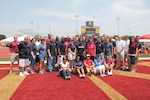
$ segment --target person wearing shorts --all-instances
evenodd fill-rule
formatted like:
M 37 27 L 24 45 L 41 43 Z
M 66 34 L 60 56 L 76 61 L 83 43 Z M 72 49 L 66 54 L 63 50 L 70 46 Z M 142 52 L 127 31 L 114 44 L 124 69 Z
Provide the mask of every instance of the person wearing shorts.
M 100 73 L 98 74 L 103 77 L 104 76 L 106 76 L 105 71 L 104 61 L 102 57 L 100 56 L 102 55 L 98 55 L 97 57 L 98 58 L 94 60 L 95 66 L 95 73 L 98 73 L 96 74 Z
M 125 69 L 124 64 L 124 53 L 125 43 L 122 39 L 121 41 L 121 37 L 119 36 L 118 35 L 118 40 L 116 42 L 116 55 L 117 59 L 116 57 L 118 67 L 120 67 L 123 71 Z
M 19 46 L 18 44 L 19 54 L 19 70 L 20 68 L 19 76 L 22 76 L 30 74 L 26 71 L 27 69 L 28 64 L 29 66 L 29 48 L 28 41 L 28 37 L 26 37 L 25 36 L 24 41 L 20 42 Z
M 60 64 L 60 61 L 61 63 L 63 61 L 63 57 L 65 57 L 66 50 L 66 46 L 64 42 L 64 37 L 62 37 L 60 42 L 58 44 L 58 57 L 56 58 L 58 58 L 57 62 L 57 66 L 55 66 L 59 68 Z
M 80 78 L 84 78 L 85 76 L 84 68 L 83 67 L 83 63 L 80 59 L 80 56 L 77 56 L 75 61 L 74 62 L 74 67 L 79 75 Z
M 91 76 L 91 73 L 97 74 L 95 73 L 94 72 L 94 68 L 95 64 L 94 64 L 93 60 L 90 59 L 90 54 L 88 54 L 87 53 L 86 58 L 84 61 L 84 65 L 86 69 L 88 76 Z
M 18 52 L 18 48 L 19 42 L 17 40 L 17 36 L 14 36 L 14 41 L 10 43 L 10 45 L 9 49 L 11 53 L 10 61 L 11 61 L 9 74 L 11 74 L 13 70 L 12 69 L 14 65 L 14 63 L 16 60 L 17 62 L 19 58 L 17 57 L 19 57 Z
M 68 58 L 70 65 L 70 67 L 73 71 L 73 63 L 76 57 L 76 52 L 77 50 L 75 44 L 74 45 L 73 40 L 71 40 L 71 44 L 69 44 L 68 49 Z
M 114 66 L 114 62 L 111 56 L 112 55 L 110 55 L 106 56 L 106 59 L 104 61 L 104 65 L 107 71 L 108 75 L 112 75 L 113 74 L 112 71 Z
M 138 45 L 134 37 L 132 37 L 130 41 L 129 48 L 129 56 L 130 66 L 131 64 L 130 68 L 129 66 L 130 72 L 135 72 L 136 70 L 136 66 L 135 68 L 136 64 L 136 59 L 138 51 Z

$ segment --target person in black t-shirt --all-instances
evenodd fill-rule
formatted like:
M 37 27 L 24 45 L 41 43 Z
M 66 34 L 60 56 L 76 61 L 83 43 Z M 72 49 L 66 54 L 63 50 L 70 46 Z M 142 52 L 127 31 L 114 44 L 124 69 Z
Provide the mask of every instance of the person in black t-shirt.
M 32 74 L 34 74 L 34 66 L 36 62 L 36 50 L 35 39 L 33 39 L 32 38 L 31 43 L 29 46 L 30 56 L 29 55 L 30 58 L 30 62 L 31 60 L 30 65 L 30 69 Z
M 84 44 L 82 39 L 80 39 L 80 42 L 78 46 L 77 47 L 77 55 L 80 56 L 80 60 L 83 61 L 85 56 L 86 44 Z
M 48 43 L 47 47 L 48 55 L 48 66 L 49 72 L 55 71 L 54 70 L 56 62 L 57 50 L 56 43 L 54 41 L 54 36 L 51 36 L 50 40 L 52 40 Z
M 25 36 L 24 41 L 20 42 L 19 46 L 18 44 L 19 56 L 19 67 L 20 71 L 19 74 L 20 76 L 24 76 L 26 73 L 26 75 L 30 74 L 26 71 L 28 64 L 29 66 L 29 48 L 28 41 L 28 37 L 26 37 Z
M 72 39 L 71 41 L 71 44 L 69 44 L 68 49 L 68 58 L 70 65 L 70 66 L 73 71 L 73 62 L 76 56 L 76 50 L 77 52 L 76 47 L 74 44 Z
M 95 45 L 96 45 L 96 57 L 101 56 L 101 59 L 104 60 L 104 46 L 100 39 L 97 39 L 97 41 Z
M 58 63 L 57 68 L 59 65 L 61 64 L 59 63 L 63 61 L 63 57 L 65 57 L 66 51 L 66 46 L 64 42 L 64 37 L 62 37 L 60 42 L 58 44 L 58 55 L 57 59 L 58 57 L 57 61 L 57 65 Z

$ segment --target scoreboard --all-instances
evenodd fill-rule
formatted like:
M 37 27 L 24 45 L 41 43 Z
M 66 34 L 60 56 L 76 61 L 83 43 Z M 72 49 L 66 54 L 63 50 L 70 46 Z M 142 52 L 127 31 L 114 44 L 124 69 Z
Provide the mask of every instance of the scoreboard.
M 100 31 L 100 27 L 98 26 L 88 27 L 90 26 L 81 26 L 81 31 L 83 36 L 84 35 L 86 34 L 91 36 L 94 35 L 99 36 Z

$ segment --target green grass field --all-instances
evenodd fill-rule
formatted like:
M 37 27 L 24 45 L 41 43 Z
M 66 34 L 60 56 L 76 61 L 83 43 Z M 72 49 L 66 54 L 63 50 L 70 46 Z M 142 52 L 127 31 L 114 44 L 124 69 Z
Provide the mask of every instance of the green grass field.
M 0 58 L 0 61 L 10 61 L 10 58 Z

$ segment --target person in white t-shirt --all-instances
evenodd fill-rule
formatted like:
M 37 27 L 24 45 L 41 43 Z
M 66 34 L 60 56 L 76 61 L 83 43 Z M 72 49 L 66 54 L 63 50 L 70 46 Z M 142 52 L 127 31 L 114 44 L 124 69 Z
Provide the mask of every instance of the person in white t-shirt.
M 122 37 L 118 36 L 118 40 L 116 42 L 116 51 L 117 59 L 116 57 L 118 67 L 122 67 L 120 68 L 124 70 L 125 69 L 124 64 L 124 54 L 125 42 L 120 38 Z
M 66 57 L 63 57 L 63 61 L 61 62 L 60 63 L 61 68 L 60 75 L 64 77 L 64 79 L 69 80 L 71 79 L 70 72 L 70 66 L 69 62 L 68 62 Z
M 125 41 L 124 39 L 125 44 L 124 51 L 124 57 L 128 59 L 128 53 L 130 41 L 128 38 L 128 36 L 125 36 Z

